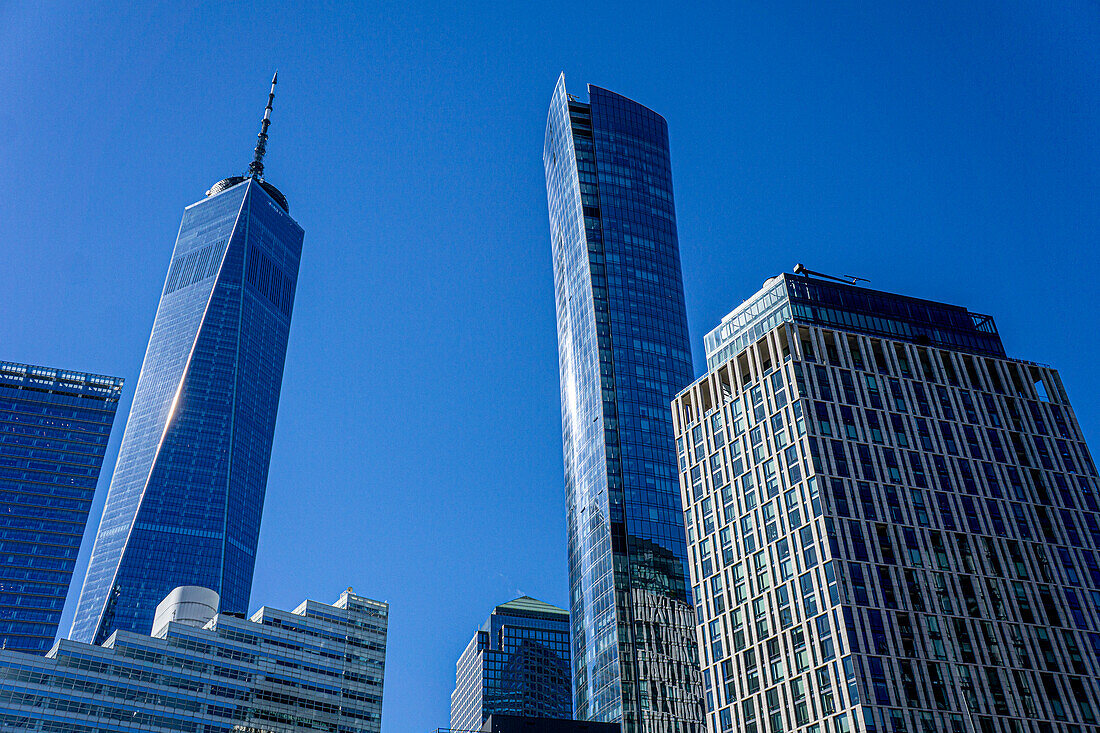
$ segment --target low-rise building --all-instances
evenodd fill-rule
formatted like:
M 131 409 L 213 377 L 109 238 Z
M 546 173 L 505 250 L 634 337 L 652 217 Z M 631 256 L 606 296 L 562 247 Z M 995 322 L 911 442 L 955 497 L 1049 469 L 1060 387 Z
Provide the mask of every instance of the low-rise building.
M 306 600 L 292 612 L 263 607 L 247 619 L 238 614 L 220 613 L 207 620 L 197 613 L 209 600 L 195 587 L 174 590 L 158 609 L 158 615 L 174 620 L 159 623 L 156 636 L 116 630 L 101 646 L 60 639 L 45 657 L 14 651 L 0 651 L 0 731 L 36 731 L 44 733 L 92 733 L 130 731 L 188 733 L 288 733 L 307 730 L 379 733 L 389 605 L 354 594 L 350 588 L 332 605 Z

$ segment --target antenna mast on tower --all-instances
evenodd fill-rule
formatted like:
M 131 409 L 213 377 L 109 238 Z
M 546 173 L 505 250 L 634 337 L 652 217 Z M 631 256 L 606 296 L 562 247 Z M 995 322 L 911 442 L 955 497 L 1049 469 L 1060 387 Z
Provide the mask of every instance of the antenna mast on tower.
M 275 94 L 275 88 L 277 81 L 277 70 L 272 79 L 268 102 L 265 109 L 257 144 L 254 151 L 254 158 L 248 168 L 248 177 L 263 179 L 263 159 L 266 153 L 266 147 L 268 136 L 267 132 L 270 125 L 270 117 L 273 107 L 273 102 Z

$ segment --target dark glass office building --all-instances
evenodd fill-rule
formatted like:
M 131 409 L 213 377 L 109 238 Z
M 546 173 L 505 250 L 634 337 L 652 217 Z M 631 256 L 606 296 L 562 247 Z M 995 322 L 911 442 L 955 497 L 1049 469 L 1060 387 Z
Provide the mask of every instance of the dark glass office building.
M 456 687 L 451 700 L 451 730 L 479 730 L 491 715 L 509 715 L 559 719 L 572 717 L 571 677 L 569 659 L 569 614 L 564 609 L 524 596 L 496 607 L 484 625 L 476 632 L 456 665 Z
M 247 176 L 228 177 L 211 187 L 205 199 L 186 208 L 170 263 L 71 635 L 74 640 L 100 642 L 116 629 L 148 634 L 157 603 L 176 586 L 193 585 L 214 589 L 221 596 L 222 612 L 247 611 L 304 230 L 289 216 L 286 198 L 261 176 L 268 118 L 266 114 L 256 158 Z
M 18 363 L 0 362 L 0 648 L 44 654 L 54 641 L 123 385 L 123 379 Z
M 664 118 L 631 100 L 590 84 L 586 103 L 567 93 L 563 74 L 555 88 L 548 117 L 543 155 L 547 184 L 557 314 L 567 512 L 575 717 L 581 719 L 622 723 L 623 731 L 697 731 L 702 721 L 701 687 L 693 640 L 694 623 L 687 580 L 686 547 L 668 402 L 693 379 L 673 202 L 667 128 Z

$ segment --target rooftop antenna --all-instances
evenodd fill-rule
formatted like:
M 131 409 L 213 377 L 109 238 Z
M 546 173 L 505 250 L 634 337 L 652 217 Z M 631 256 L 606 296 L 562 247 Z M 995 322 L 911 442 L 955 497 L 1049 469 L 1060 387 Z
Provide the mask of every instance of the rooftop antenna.
M 265 109 L 257 144 L 254 151 L 254 158 L 248 168 L 248 177 L 263 180 L 263 159 L 266 153 L 266 147 L 268 136 L 267 132 L 270 125 L 270 117 L 273 107 L 273 102 L 275 94 L 275 88 L 277 81 L 277 70 L 272 79 L 268 102 Z
M 838 276 L 834 276 L 810 270 L 800 263 L 797 263 L 793 269 L 793 273 L 797 275 L 812 276 L 831 280 L 851 285 L 855 285 L 858 282 L 870 282 L 868 279 L 849 275 Z

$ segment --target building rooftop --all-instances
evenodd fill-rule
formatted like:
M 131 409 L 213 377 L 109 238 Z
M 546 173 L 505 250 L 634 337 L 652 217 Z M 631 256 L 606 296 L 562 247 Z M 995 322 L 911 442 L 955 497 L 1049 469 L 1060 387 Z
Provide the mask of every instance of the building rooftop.
M 0 385 L 4 385 L 32 389 L 40 391 L 87 395 L 111 399 L 118 399 L 124 383 L 122 378 L 5 361 L 0 361 Z
M 223 179 L 214 184 L 206 193 L 206 198 L 230 189 L 249 179 L 245 176 L 233 176 Z M 265 180 L 257 179 L 259 184 L 285 212 L 289 213 L 289 208 L 287 199 L 276 187 Z
M 527 596 L 522 596 L 509 602 L 497 606 L 494 612 L 501 612 L 520 615 L 535 614 L 541 614 L 555 616 L 568 616 L 570 612 L 556 606 Z
M 1005 357 L 1005 351 L 992 317 L 972 312 L 963 307 L 910 297 L 801 274 L 782 273 L 766 281 L 760 290 L 725 317 L 719 326 L 704 336 L 704 343 L 708 370 L 724 362 L 782 322 L 800 322 L 917 343 Z
M 177 605 L 182 614 L 166 622 L 158 636 L 116 630 L 101 646 L 59 638 L 46 656 L 0 649 L 0 675 L 6 694 L 0 697 L 0 729 L 21 729 L 44 720 L 48 730 L 83 731 L 109 729 L 175 732 L 186 730 L 339 730 L 354 733 L 378 733 L 381 720 L 388 605 L 354 594 L 349 588 L 334 605 L 308 600 L 292 612 L 263 606 L 247 621 L 241 614 L 218 613 L 200 626 L 202 615 Z M 200 587 L 167 598 L 183 605 L 202 596 Z M 208 591 L 204 601 L 217 598 Z

